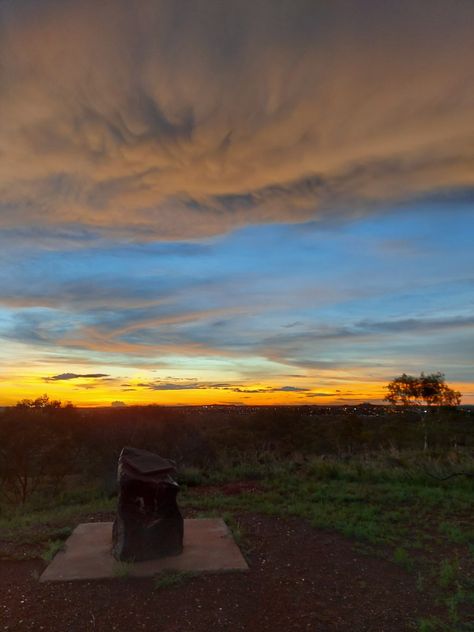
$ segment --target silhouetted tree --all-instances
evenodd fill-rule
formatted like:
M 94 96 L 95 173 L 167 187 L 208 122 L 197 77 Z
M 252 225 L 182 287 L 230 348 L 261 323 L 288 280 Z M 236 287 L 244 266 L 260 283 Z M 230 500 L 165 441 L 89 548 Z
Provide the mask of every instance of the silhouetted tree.
M 401 404 L 405 406 L 412 405 L 421 405 L 424 403 L 428 406 L 456 406 L 460 404 L 461 398 L 461 393 L 448 387 L 445 382 L 445 377 L 443 373 L 439 372 L 426 375 L 423 371 L 419 376 L 412 376 L 404 373 L 394 379 L 387 385 L 388 393 L 385 399 L 394 405 Z
M 430 408 L 434 406 L 456 406 L 460 404 L 461 398 L 461 393 L 448 387 L 445 382 L 445 377 L 443 373 L 439 372 L 426 375 L 423 371 L 419 376 L 411 376 L 404 373 L 390 382 L 387 387 L 388 393 L 385 399 L 394 405 L 401 404 L 404 406 L 414 405 L 419 406 L 424 404 Z M 428 450 L 428 421 L 423 414 L 421 420 L 423 428 L 424 440 L 423 450 Z
M 15 405 L 17 409 L 27 410 L 31 409 L 38 410 L 42 410 L 46 411 L 51 410 L 58 409 L 62 407 L 61 401 L 57 400 L 51 400 L 47 394 L 45 394 L 33 400 L 29 399 L 25 399 L 20 401 Z M 70 403 L 66 406 L 72 406 Z

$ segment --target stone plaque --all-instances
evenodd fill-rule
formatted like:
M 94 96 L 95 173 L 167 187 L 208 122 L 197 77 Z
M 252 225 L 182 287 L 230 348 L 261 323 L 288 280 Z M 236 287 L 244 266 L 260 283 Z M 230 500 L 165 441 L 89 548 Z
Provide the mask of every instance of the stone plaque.
M 148 451 L 125 446 L 120 454 L 118 468 L 118 505 L 116 517 L 113 526 L 113 544 L 112 551 L 115 558 L 124 561 L 139 561 L 155 559 L 164 556 L 181 554 L 183 547 L 183 520 L 176 501 L 179 486 L 173 477 L 176 472 L 173 462 Z

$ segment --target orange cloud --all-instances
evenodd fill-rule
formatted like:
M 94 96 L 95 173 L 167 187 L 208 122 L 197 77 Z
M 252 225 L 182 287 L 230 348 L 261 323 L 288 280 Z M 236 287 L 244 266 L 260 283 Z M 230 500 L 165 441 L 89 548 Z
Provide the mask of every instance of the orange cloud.
M 372 205 L 474 185 L 472 68 L 474 64 L 473 3 L 437 1 L 382 3 L 372 0 L 326 3 L 269 1 L 228 3 L 208 1 L 189 4 L 146 0 L 132 4 L 125 0 L 71 2 L 3 3 L 1 111 L 2 115 L 0 197 L 2 201 L 0 227 L 9 228 L 34 224 L 45 226 L 80 224 L 113 236 L 142 239 L 195 238 L 219 233 L 250 223 L 304 221 L 313 217 L 364 213 Z

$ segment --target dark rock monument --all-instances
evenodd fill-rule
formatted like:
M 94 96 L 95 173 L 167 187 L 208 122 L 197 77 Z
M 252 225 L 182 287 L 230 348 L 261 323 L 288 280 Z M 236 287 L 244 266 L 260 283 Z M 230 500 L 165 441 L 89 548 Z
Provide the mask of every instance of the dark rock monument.
M 113 526 L 113 554 L 116 559 L 124 561 L 142 561 L 181 553 L 183 546 L 183 519 L 176 503 L 176 498 L 179 488 L 178 484 L 172 477 L 176 471 L 173 462 L 145 450 L 126 447 L 121 452 L 118 465 L 118 478 L 119 492 L 117 513 Z

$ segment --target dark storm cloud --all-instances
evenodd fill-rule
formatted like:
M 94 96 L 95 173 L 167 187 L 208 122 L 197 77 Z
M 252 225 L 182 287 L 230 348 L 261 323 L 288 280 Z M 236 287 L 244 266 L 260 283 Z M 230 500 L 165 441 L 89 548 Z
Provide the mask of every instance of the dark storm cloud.
M 2 70 L 0 156 L 2 162 L 0 227 L 19 238 L 27 226 L 38 226 L 62 240 L 70 240 L 65 226 L 89 235 L 141 240 L 195 238 L 222 233 L 242 225 L 269 222 L 290 222 L 364 215 L 391 201 L 470 189 L 474 184 L 473 131 L 474 4 L 468 0 L 430 0 L 387 2 L 376 0 L 291 1 L 245 0 L 230 3 L 212 0 L 189 3 L 162 0 L 42 1 L 3 2 L 0 9 Z

